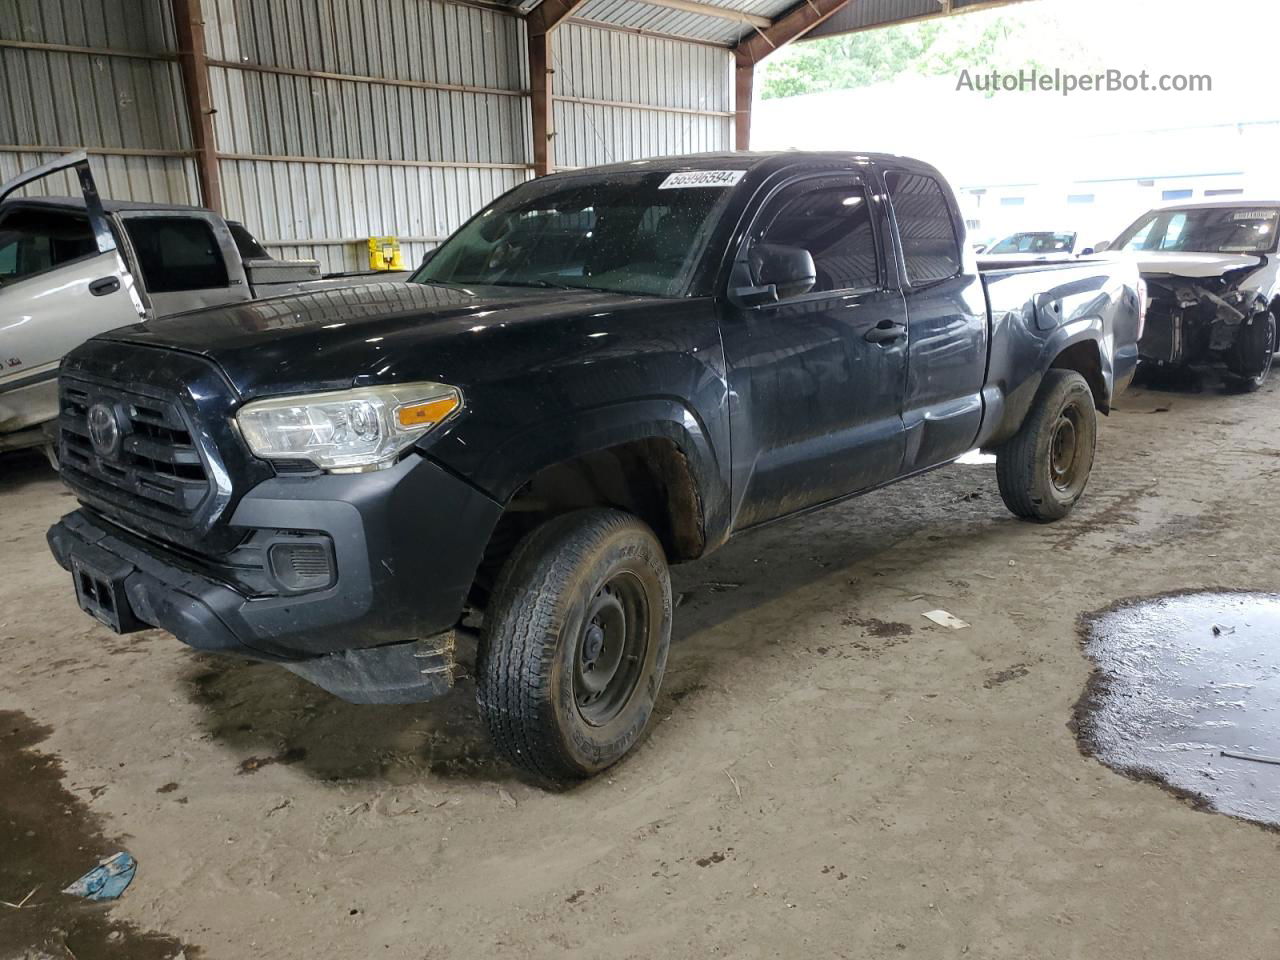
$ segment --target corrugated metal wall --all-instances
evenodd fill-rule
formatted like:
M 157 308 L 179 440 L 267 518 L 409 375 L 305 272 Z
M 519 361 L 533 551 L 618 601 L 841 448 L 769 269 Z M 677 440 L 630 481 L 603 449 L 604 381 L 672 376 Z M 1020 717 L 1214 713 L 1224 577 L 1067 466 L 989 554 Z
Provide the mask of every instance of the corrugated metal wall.
M 557 167 L 576 167 L 676 153 L 732 149 L 732 55 L 727 48 L 603 29 L 572 22 L 559 27 L 553 39 L 555 101 L 553 154 Z
M 205 0 L 206 38 L 225 214 L 244 220 L 276 255 L 314 257 L 329 271 L 367 269 L 366 238 L 372 235 L 399 235 L 407 263 L 417 263 L 423 253 L 489 200 L 528 177 L 531 151 L 526 90 L 528 85 L 523 23 L 499 12 L 431 0 Z
M 397 235 L 410 265 L 482 205 L 530 176 L 532 155 L 525 28 L 520 19 L 500 11 L 437 0 L 203 0 L 215 137 L 226 216 L 243 221 L 278 256 L 316 258 L 327 272 L 365 269 L 368 236 Z M 0 0 L 0 180 L 72 148 L 88 148 L 105 197 L 198 204 L 198 185 L 169 0 Z M 732 142 L 732 60 L 728 48 L 570 23 L 561 26 L 554 37 L 554 163 L 561 168 L 683 152 L 729 149 Z M 53 192 L 75 192 L 66 178 L 44 187 Z M 715 29 L 733 31 L 733 21 L 719 20 Z M 780 0 L 741 0 L 757 6 Z
M 103 193 L 110 197 L 184 203 L 195 202 L 198 194 L 194 163 L 186 156 L 191 142 L 182 97 L 169 2 L 159 0 L 0 0 L 0 180 L 76 147 L 94 151 L 92 163 Z M 69 192 L 69 180 L 52 180 L 34 187 L 33 192 Z

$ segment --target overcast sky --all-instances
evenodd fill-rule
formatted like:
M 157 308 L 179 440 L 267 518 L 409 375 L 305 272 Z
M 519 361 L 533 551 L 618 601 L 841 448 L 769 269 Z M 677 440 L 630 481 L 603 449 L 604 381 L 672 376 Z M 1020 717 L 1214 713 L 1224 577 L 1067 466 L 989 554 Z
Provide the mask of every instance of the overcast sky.
M 906 76 L 877 88 L 757 102 L 752 146 L 881 150 L 913 154 L 933 161 L 959 180 L 978 181 L 1025 176 L 1033 159 L 1041 176 L 1068 177 L 1087 167 L 1092 175 L 1111 170 L 1118 176 L 1139 175 L 1139 168 L 1237 168 L 1256 165 L 1259 177 L 1279 177 L 1274 149 L 1280 142 L 1280 105 L 1276 61 L 1269 50 L 1280 27 L 1280 5 L 1272 0 L 1031 0 L 961 17 L 975 37 L 992 18 L 1002 17 L 1018 26 L 1016 50 L 1026 49 L 1047 67 L 1090 71 L 1109 67 L 1128 72 L 1209 74 L 1213 82 L 1212 93 L 1077 93 L 1067 98 L 1055 93 L 1004 93 L 991 97 L 956 89 L 956 77 Z M 1249 124 L 1248 144 L 1229 144 L 1230 127 Z M 1218 127 L 1216 134 L 1146 132 Z M 1019 63 L 991 63 L 990 68 L 1015 71 Z

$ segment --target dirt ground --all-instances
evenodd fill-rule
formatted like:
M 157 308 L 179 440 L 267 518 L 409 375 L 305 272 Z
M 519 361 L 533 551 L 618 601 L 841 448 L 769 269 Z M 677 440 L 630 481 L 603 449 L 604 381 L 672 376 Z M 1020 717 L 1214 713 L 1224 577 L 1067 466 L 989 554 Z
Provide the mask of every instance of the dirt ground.
M 277 668 L 199 657 L 159 631 L 116 638 L 77 611 L 69 581 L 44 548 L 44 530 L 74 503 L 37 457 L 0 462 L 0 704 L 48 733 L 23 741 L 62 760 L 63 782 L 98 831 L 138 857 L 137 879 L 109 916 L 182 941 L 188 958 L 758 957 L 943 958 L 1269 958 L 1280 956 L 1280 835 L 1223 816 L 1198 812 L 1152 784 L 1131 782 L 1081 754 L 1068 724 L 1091 668 L 1081 652 L 1077 618 L 1123 598 L 1191 588 L 1280 589 L 1273 542 L 1280 512 L 1280 391 L 1274 383 L 1260 395 L 1133 389 L 1101 428 L 1097 469 L 1076 515 L 1051 527 L 1016 522 L 999 502 L 992 465 L 959 466 L 745 537 L 674 576 L 683 598 L 656 729 L 637 753 L 606 777 L 557 795 L 534 789 L 493 758 L 478 723 L 467 681 L 443 703 L 384 708 L 347 706 Z M 938 628 L 921 615 L 940 607 L 971 623 L 969 630 Z M 52 861 L 45 896 L 71 880 L 63 857 Z M 7 908 L 0 906 L 0 957 L 6 942 Z M 86 867 L 111 849 L 84 849 Z

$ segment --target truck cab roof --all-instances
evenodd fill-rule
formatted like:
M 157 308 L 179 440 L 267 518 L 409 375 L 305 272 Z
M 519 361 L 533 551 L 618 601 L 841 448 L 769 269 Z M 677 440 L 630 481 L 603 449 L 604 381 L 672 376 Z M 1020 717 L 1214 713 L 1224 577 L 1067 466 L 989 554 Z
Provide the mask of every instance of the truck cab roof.
M 1190 210 L 1268 207 L 1280 207 L 1280 200 L 1272 199 L 1253 199 L 1246 197 L 1237 196 L 1219 200 L 1209 200 L 1190 203 L 1184 202 L 1172 202 L 1152 208 L 1161 212 Z
M 126 201 L 102 199 L 102 205 L 105 212 L 112 213 L 135 211 L 210 213 L 206 208 L 181 204 Z M 59 196 L 36 196 L 32 197 L 16 197 L 6 202 L 28 206 L 39 206 L 78 211 L 84 211 L 86 206 L 83 197 Z
M 649 171 L 688 171 L 726 169 L 759 171 L 766 174 L 793 167 L 840 165 L 851 163 L 866 163 L 893 167 L 937 176 L 938 172 L 932 165 L 912 158 L 886 153 L 850 151 L 723 151 L 699 154 L 659 157 L 611 164 L 558 173 L 550 176 L 567 179 L 576 176 Z

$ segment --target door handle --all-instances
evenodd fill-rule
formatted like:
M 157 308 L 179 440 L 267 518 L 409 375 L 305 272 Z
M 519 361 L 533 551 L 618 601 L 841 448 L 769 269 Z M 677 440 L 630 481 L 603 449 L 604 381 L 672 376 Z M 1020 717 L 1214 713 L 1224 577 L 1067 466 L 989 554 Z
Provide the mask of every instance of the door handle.
M 883 345 L 892 343 L 906 336 L 907 330 L 905 325 L 887 319 L 881 321 L 864 335 L 864 339 L 869 342 Z
M 89 292 L 95 296 L 104 296 L 116 292 L 120 287 L 120 280 L 115 275 L 101 278 L 90 283 L 88 287 Z

